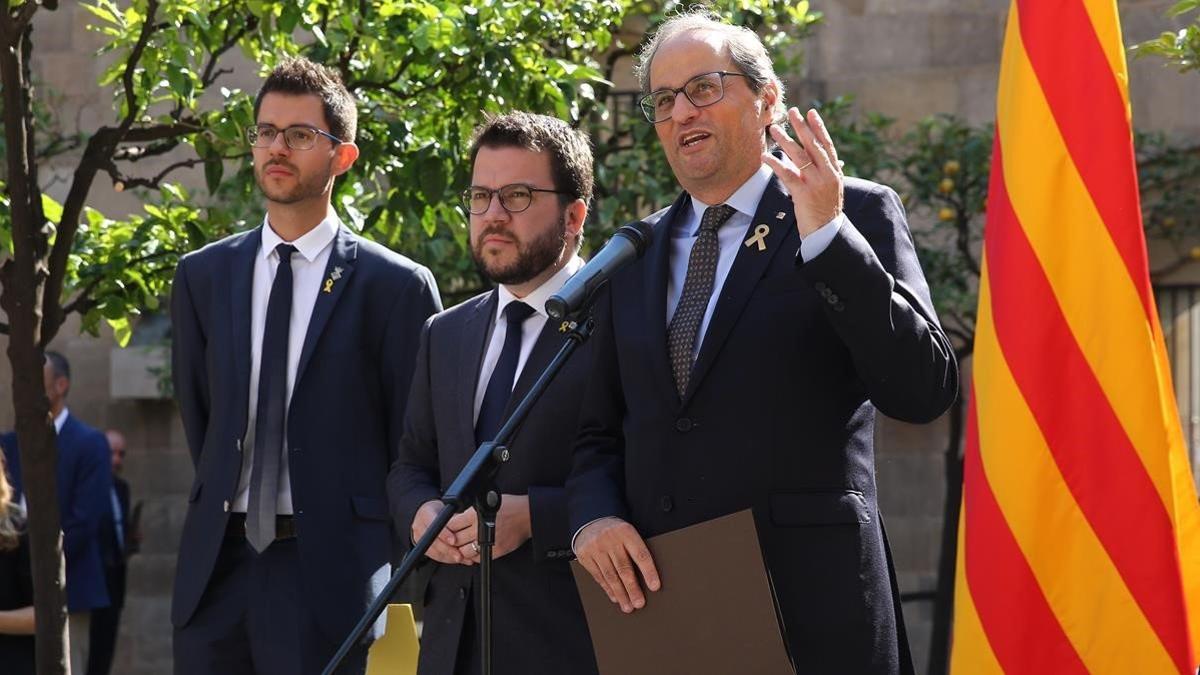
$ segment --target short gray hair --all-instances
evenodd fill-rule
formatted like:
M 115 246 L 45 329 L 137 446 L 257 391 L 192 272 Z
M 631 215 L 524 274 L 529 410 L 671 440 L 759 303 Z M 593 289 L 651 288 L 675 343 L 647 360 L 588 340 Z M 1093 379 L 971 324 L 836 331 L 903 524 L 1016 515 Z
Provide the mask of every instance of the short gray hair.
M 768 83 L 774 83 L 778 95 L 772 111 L 773 121 L 783 123 L 786 119 L 785 93 L 783 85 L 776 73 L 770 57 L 760 37 L 747 27 L 730 25 L 710 10 L 703 8 L 694 8 L 673 15 L 661 24 L 637 56 L 634 71 L 643 93 L 650 93 L 650 69 L 653 58 L 663 43 L 676 36 L 695 31 L 709 31 L 721 34 L 732 62 L 746 76 L 751 88 L 756 94 L 761 93 Z

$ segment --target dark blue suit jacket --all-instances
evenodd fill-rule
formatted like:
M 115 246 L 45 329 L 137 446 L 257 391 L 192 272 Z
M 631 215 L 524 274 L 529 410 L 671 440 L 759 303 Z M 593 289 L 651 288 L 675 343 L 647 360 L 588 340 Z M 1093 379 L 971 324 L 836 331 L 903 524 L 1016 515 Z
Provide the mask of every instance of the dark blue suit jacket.
M 100 544 L 100 525 L 106 511 L 110 510 L 110 494 L 112 487 L 111 452 L 105 435 L 69 414 L 57 438 L 57 488 L 63 536 L 63 548 L 66 565 L 66 590 L 68 612 L 86 611 L 109 606 L 109 600 Z M 19 500 L 23 492 L 17 434 L 11 432 L 0 437 L 14 490 L 14 501 Z
M 567 484 L 572 530 L 600 517 L 619 516 L 648 537 L 751 507 L 791 652 L 800 673 L 911 673 L 895 581 L 877 504 L 873 444 L 875 410 L 908 422 L 927 422 L 945 412 L 957 394 L 957 368 L 951 345 L 937 321 L 899 199 L 891 189 L 867 181 L 846 179 L 845 212 L 849 220 L 825 251 L 808 263 L 801 262 L 792 202 L 773 177 L 765 191 L 747 234 L 767 225 L 765 248 L 741 246 L 723 287 L 682 401 L 675 389 L 667 355 L 666 302 L 670 228 L 687 195 L 653 217 L 654 241 L 641 261 L 619 273 L 598 300 L 595 363 L 582 413 L 573 472 Z
M 584 386 L 590 364 L 590 349 L 585 342 L 534 406 L 510 444 L 511 458 L 498 472 L 495 483 L 502 493 L 528 495 L 533 537 L 519 548 L 494 562 L 493 574 L 495 669 L 496 675 L 550 673 L 585 675 L 596 671 L 588 630 L 568 563 L 571 556 L 564 483 L 571 466 L 571 453 Z M 388 478 L 389 495 L 398 533 L 407 535 L 420 504 L 439 498 L 474 453 L 474 403 L 481 365 L 498 302 L 494 291 L 472 299 L 431 319 L 423 332 L 399 457 Z M 456 663 L 466 611 L 479 567 L 433 563 L 436 568 L 427 586 L 419 672 L 436 674 L 466 671 L 466 664 Z M 512 391 L 506 414 L 511 414 L 565 342 L 556 321 L 547 320 Z M 469 644 L 469 650 L 478 659 L 478 646 Z
M 388 578 L 394 552 L 384 479 L 396 454 L 421 326 L 442 305 L 430 270 L 342 228 L 334 240 L 325 278 L 338 266 L 342 273 L 327 292 L 319 292 L 303 345 L 287 415 L 290 477 L 303 588 L 314 619 L 334 641 L 343 639 Z M 183 528 L 171 617 L 177 628 L 187 624 L 202 599 L 221 546 L 242 463 L 241 447 L 247 428 L 251 347 L 251 298 L 254 261 L 261 239 L 260 227 L 185 255 L 178 265 L 172 295 L 174 388 L 196 473 Z

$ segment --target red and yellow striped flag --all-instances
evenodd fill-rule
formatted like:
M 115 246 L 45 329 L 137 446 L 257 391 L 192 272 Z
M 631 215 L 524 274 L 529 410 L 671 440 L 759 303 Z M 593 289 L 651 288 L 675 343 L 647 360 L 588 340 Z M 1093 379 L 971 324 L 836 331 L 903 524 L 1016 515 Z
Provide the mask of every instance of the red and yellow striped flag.
M 1000 74 L 996 133 L 989 195 L 965 455 L 963 508 L 959 536 L 952 666 L 955 674 L 1195 673 L 1200 625 L 1200 513 L 1172 391 L 1166 353 L 1149 281 L 1133 151 L 1127 72 L 1115 0 L 1013 0 L 1009 14 Z

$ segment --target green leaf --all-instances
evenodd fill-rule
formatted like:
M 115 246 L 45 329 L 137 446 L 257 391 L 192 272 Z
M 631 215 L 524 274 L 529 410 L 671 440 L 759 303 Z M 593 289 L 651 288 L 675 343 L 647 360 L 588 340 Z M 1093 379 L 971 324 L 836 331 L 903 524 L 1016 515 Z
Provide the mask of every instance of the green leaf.
M 63 212 L 63 206 L 56 201 L 44 192 L 41 195 L 42 209 L 48 222 L 60 224 Z

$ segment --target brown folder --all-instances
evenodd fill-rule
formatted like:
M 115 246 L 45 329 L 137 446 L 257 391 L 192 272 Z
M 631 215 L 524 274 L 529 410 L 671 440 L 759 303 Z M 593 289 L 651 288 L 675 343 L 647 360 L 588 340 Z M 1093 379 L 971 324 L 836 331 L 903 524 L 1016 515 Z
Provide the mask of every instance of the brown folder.
M 646 592 L 646 606 L 626 616 L 577 561 L 571 564 L 587 619 L 600 675 L 778 675 L 795 673 L 783 638 L 770 579 L 764 563 L 752 513 L 747 510 L 647 539 L 662 582 L 659 592 Z

